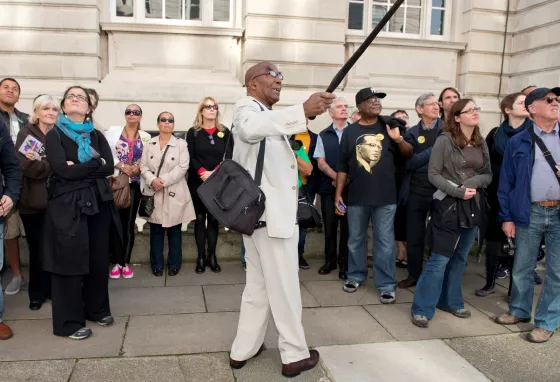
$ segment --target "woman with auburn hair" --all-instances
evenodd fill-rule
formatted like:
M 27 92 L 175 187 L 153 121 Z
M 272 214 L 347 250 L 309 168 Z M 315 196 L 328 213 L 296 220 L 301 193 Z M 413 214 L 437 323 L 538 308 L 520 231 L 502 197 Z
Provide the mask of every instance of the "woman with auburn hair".
M 195 271 L 200 274 L 204 272 L 207 264 L 214 273 L 222 271 L 217 261 L 216 250 L 219 228 L 219 224 L 215 217 L 210 214 L 198 196 L 197 190 L 200 185 L 207 180 L 216 168 L 223 161 L 224 156 L 231 157 L 233 149 L 233 142 L 230 138 L 230 130 L 219 123 L 220 113 L 217 101 L 211 97 L 205 97 L 198 105 L 197 114 L 192 127 L 188 132 L 186 137 L 190 158 L 190 164 L 188 174 L 188 184 L 193 201 L 196 215 L 195 226 L 195 237 L 198 253 Z
M 489 185 L 492 179 L 488 148 L 479 130 L 480 110 L 472 99 L 461 99 L 452 106 L 445 131 L 435 142 L 429 162 L 429 180 L 438 190 L 434 195 L 427 235 L 429 239 L 426 243 L 432 252 L 417 284 L 412 307 L 412 323 L 418 327 L 427 328 L 435 313 L 436 307 L 460 318 L 468 318 L 472 315 L 464 306 L 461 283 L 469 252 L 477 234 L 479 226 L 486 220 L 486 200 L 485 193 L 480 191 Z

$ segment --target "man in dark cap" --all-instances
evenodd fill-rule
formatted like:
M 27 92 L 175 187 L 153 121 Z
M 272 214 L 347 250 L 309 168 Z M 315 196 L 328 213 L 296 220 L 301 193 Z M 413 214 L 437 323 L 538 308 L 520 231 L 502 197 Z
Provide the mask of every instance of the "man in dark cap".
M 532 126 L 511 138 L 506 148 L 500 175 L 498 194 L 500 205 L 500 218 L 505 235 L 510 238 L 515 238 L 516 249 L 512 274 L 512 292 L 509 312 L 497 317 L 496 322 L 505 325 L 512 325 L 522 322 L 530 322 L 534 295 L 533 270 L 535 266 L 542 238 L 546 244 L 546 272 L 547 278 L 538 300 L 535 318 L 535 327 L 527 337 L 530 342 L 541 343 L 548 341 L 560 324 L 560 145 L 558 117 L 560 96 L 560 88 L 537 88 L 529 93 L 525 100 L 525 105 L 533 120 Z

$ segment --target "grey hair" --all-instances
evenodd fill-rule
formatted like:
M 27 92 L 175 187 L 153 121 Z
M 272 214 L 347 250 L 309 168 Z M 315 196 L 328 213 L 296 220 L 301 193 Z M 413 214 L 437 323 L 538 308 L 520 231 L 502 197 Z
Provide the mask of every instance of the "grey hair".
M 32 112 L 28 118 L 28 122 L 32 124 L 36 124 L 39 122 L 35 116 L 35 111 L 40 109 L 47 105 L 54 105 L 60 113 L 60 105 L 52 96 L 43 94 L 35 98 L 33 102 L 32 108 Z
M 434 94 L 435 93 L 428 92 L 426 93 L 424 93 L 418 97 L 415 103 L 415 108 L 419 106 L 422 107 L 424 107 L 425 103 L 429 98 L 436 97 Z

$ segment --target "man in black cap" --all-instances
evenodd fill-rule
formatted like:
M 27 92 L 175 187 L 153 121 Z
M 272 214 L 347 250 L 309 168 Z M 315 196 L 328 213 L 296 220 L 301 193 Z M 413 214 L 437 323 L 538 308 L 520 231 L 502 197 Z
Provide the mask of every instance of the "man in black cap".
M 397 201 L 397 190 L 395 172 L 395 161 L 403 157 L 410 157 L 413 153 L 411 145 L 405 141 L 401 134 L 405 129 L 405 122 L 387 117 L 379 116 L 382 110 L 381 101 L 387 95 L 372 88 L 365 88 L 356 93 L 356 103 L 362 118 L 345 129 L 341 138 L 335 198 L 336 214 L 343 215 L 347 209 L 349 230 L 348 249 L 348 275 L 343 289 L 349 293 L 354 292 L 367 278 L 367 229 L 371 218 L 373 227 L 375 261 L 374 262 L 374 281 L 382 303 L 395 303 L 395 248 L 393 224 Z M 347 208 L 342 197 L 343 190 L 349 180 L 348 189 Z
M 533 120 L 532 126 L 511 138 L 506 148 L 500 175 L 498 194 L 500 205 L 499 215 L 505 235 L 510 238 L 515 238 L 516 249 L 512 274 L 512 292 L 509 312 L 497 317 L 496 322 L 503 325 L 512 325 L 522 322 L 530 322 L 534 295 L 533 270 L 535 266 L 542 238 L 546 244 L 546 272 L 547 278 L 537 304 L 535 319 L 535 327 L 527 337 L 530 342 L 538 343 L 547 342 L 560 324 L 560 143 L 558 117 L 560 97 L 560 88 L 538 88 L 529 93 L 525 100 L 525 105 Z

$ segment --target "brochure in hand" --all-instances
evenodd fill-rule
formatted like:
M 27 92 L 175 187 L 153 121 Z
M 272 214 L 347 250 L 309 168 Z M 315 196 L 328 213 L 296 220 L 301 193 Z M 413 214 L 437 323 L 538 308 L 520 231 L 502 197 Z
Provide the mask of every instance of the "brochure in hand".
M 22 144 L 19 149 L 19 152 L 26 154 L 27 151 L 33 151 L 37 153 L 42 156 L 44 156 L 44 153 L 45 149 L 43 144 L 38 140 L 34 137 L 30 135 L 27 135 L 27 136 Z

